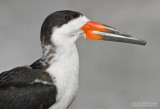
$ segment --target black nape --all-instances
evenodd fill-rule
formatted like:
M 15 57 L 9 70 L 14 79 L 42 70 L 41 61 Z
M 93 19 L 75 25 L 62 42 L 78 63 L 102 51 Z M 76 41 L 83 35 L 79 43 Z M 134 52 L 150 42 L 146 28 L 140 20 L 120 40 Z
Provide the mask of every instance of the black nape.
M 60 27 L 65 24 L 66 24 L 70 21 L 74 19 L 80 17 L 78 16 L 82 16 L 82 14 L 81 13 L 68 10 L 64 10 L 62 11 L 58 11 L 53 13 L 48 16 L 47 16 L 42 25 L 41 30 L 41 40 L 42 46 L 45 45 L 51 44 L 50 38 L 51 38 L 53 28 L 56 27 Z

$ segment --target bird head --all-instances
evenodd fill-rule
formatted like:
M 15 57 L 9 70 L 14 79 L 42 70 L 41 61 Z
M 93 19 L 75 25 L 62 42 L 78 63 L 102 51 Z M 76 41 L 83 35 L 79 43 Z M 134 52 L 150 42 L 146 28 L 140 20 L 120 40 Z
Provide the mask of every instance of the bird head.
M 96 22 L 90 20 L 85 16 L 78 12 L 71 11 L 67 10 L 62 10 L 64 11 L 58 11 L 51 14 L 46 18 L 42 25 L 41 32 L 41 41 L 42 45 L 50 44 L 59 45 L 64 45 L 67 43 L 75 43 L 75 42 L 78 38 L 82 36 L 87 39 L 101 40 L 112 41 L 128 43 L 141 45 L 145 45 L 147 41 L 143 40 L 134 38 L 130 35 L 126 33 L 112 27 Z

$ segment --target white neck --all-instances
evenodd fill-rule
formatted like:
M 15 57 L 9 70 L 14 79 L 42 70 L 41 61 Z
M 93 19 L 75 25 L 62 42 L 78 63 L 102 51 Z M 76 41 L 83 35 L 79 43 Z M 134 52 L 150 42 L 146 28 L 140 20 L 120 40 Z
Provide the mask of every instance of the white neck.
M 75 97 L 76 93 L 78 89 L 79 73 L 79 59 L 77 49 L 75 43 L 79 36 L 84 36 L 84 35 L 83 31 L 80 28 L 90 20 L 84 16 L 81 16 L 77 18 L 72 20 L 60 27 L 54 27 L 53 30 L 51 38 L 52 45 L 53 43 L 55 47 L 55 54 L 53 60 L 51 60 L 51 65 L 47 70 L 49 73 L 53 78 L 54 84 L 56 85 L 57 89 L 57 94 L 58 92 L 56 99 L 57 100 L 55 104 L 49 108 L 52 109 L 67 109 L 67 107 L 71 104 Z
M 75 95 L 78 89 L 79 73 L 79 59 L 77 50 L 76 46 L 74 42 L 65 42 L 64 46 L 62 46 L 56 47 L 56 52 L 54 56 L 54 60 L 53 60 L 51 65 L 47 70 L 52 77 L 55 85 L 56 85 L 57 89 L 57 92 L 56 103 L 49 108 L 52 109 L 65 109 L 71 104 L 75 97 Z

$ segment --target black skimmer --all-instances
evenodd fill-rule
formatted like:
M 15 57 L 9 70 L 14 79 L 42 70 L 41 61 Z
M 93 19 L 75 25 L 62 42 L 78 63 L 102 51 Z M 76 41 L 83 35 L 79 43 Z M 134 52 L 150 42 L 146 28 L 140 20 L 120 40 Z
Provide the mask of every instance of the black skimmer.
M 147 41 L 134 38 L 130 35 L 121 31 L 106 25 L 101 24 L 90 20 L 86 17 L 81 14 L 82 13 L 66 10 L 62 11 L 58 11 L 51 14 L 46 18 L 42 25 L 40 38 L 43 51 L 43 54 L 41 58 L 29 66 L 25 66 L 17 67 L 11 70 L 0 73 L 0 109 L 67 109 L 73 101 L 75 97 L 76 93 L 78 89 L 79 69 L 79 58 L 75 42 L 78 38 L 82 36 L 88 39 L 102 40 L 113 41 L 128 43 L 143 45 L 145 45 Z

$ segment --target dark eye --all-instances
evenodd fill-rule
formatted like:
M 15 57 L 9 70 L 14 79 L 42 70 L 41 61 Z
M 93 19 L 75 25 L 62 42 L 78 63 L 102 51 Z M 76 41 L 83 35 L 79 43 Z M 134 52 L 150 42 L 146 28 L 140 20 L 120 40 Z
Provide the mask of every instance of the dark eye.
M 69 16 L 65 16 L 65 21 L 67 21 L 71 20 L 71 17 Z

